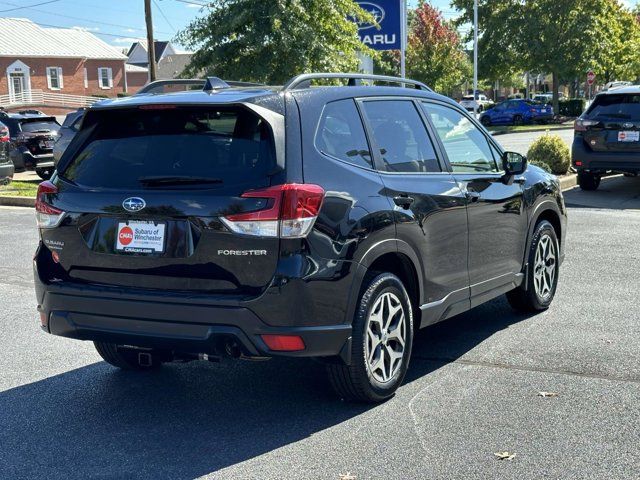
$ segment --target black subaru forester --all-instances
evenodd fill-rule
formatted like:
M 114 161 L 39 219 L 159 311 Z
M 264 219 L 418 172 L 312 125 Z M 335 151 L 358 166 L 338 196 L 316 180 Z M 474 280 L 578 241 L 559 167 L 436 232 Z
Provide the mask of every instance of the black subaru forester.
M 566 234 L 566 211 L 558 181 L 517 154 L 504 152 L 476 120 L 451 100 L 412 80 L 356 74 L 307 74 L 296 77 L 282 88 L 256 87 L 233 88 L 212 77 L 201 91 L 134 97 L 105 102 L 87 111 L 82 127 L 63 156 L 51 181 L 40 184 L 36 207 L 41 239 L 34 261 L 37 300 L 43 329 L 51 334 L 93 341 L 102 358 L 123 369 L 150 370 L 173 360 L 268 357 L 277 355 L 314 357 L 325 363 L 333 386 L 343 398 L 374 402 L 390 397 L 403 380 L 408 367 L 415 330 L 454 316 L 504 293 L 514 309 L 536 311 L 548 308 L 555 294 Z M 317 86 L 326 79 L 344 86 Z

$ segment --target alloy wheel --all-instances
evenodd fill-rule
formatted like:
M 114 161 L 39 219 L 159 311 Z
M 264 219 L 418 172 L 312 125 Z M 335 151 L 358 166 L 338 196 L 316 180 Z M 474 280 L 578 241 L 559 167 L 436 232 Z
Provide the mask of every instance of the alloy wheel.
M 544 301 L 548 300 L 552 295 L 557 269 L 556 246 L 551 236 L 544 234 L 539 241 L 536 250 L 534 266 L 534 287 L 537 295 Z
M 375 302 L 368 319 L 366 329 L 365 353 L 367 367 L 374 379 L 381 383 L 389 382 L 402 366 L 405 349 L 406 337 L 406 318 L 403 306 L 400 300 L 394 293 L 386 292 L 379 297 Z

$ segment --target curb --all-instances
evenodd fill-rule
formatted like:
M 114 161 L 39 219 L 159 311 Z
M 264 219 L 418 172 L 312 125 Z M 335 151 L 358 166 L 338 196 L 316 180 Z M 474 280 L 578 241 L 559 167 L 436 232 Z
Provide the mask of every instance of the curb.
M 551 134 L 555 131 L 562 130 L 571 130 L 574 128 L 572 124 L 571 126 L 566 126 L 554 128 L 544 128 L 534 129 L 522 131 L 488 131 L 493 136 L 497 136 L 511 134 L 520 134 L 533 133 L 549 131 Z
M 0 196 L 0 206 L 26 207 L 31 207 L 31 208 L 35 207 L 35 197 L 6 196 Z
M 561 190 L 563 191 L 571 189 L 577 185 L 577 174 L 571 174 L 560 178 L 559 177 Z

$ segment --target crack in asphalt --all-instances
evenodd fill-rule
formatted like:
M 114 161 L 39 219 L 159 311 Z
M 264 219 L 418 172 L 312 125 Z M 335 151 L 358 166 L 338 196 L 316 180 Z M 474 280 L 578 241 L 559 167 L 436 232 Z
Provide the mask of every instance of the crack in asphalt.
M 512 365 L 504 363 L 498 363 L 482 361 L 436 357 L 428 357 L 412 356 L 412 360 L 418 360 L 441 364 L 443 366 L 450 364 L 454 364 L 470 366 L 477 366 L 517 371 L 545 373 L 567 375 L 586 378 L 597 379 L 630 383 L 640 384 L 640 377 L 624 377 L 577 371 L 541 367 Z

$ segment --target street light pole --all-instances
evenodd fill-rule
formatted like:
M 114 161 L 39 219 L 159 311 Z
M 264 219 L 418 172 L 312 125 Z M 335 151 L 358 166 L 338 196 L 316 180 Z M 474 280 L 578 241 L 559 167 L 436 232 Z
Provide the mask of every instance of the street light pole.
M 474 27 L 473 25 L 474 33 L 474 48 L 473 61 L 474 65 L 473 82 L 473 96 L 474 100 L 473 105 L 474 117 L 477 113 L 477 101 L 478 67 L 478 0 L 474 0 Z

